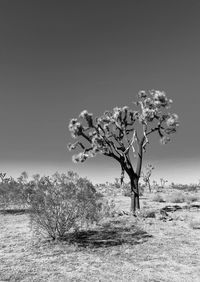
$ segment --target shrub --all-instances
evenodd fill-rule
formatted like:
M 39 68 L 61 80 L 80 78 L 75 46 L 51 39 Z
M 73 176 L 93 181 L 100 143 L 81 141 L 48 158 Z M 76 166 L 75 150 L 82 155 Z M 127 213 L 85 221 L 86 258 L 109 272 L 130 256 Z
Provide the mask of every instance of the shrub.
M 114 216 L 116 212 L 115 207 L 115 203 L 113 199 L 109 199 L 103 198 L 100 200 L 100 209 L 99 218 L 102 219 L 108 217 L 112 217 Z
M 115 181 L 112 186 L 115 186 L 113 187 L 119 190 L 121 187 L 120 178 L 115 178 Z
M 172 183 L 171 186 L 173 189 L 185 191 L 192 192 L 198 192 L 199 187 L 197 186 L 199 185 L 193 184 L 188 185 L 186 184 L 176 184 Z
M 159 194 L 155 194 L 152 199 L 154 202 L 165 202 L 165 201 L 161 195 Z
M 135 214 L 139 220 L 141 217 L 141 219 L 144 218 L 155 218 L 156 216 L 156 211 L 153 209 L 145 209 L 141 210 L 138 210 Z
M 172 194 L 168 197 L 168 201 L 172 203 L 181 203 L 185 202 L 185 198 L 183 194 L 183 193 L 180 192 L 176 192 Z
M 122 192 L 123 196 L 131 197 L 131 190 L 130 183 L 124 183 L 123 185 Z M 139 185 L 139 192 L 140 196 L 142 196 L 144 192 L 144 186 Z
M 6 210 L 4 209 L 10 208 L 13 206 L 24 206 L 26 201 L 25 201 L 23 189 L 22 184 L 17 182 L 12 180 L 13 179 L 9 179 L 7 180 L 9 181 L 0 183 L 0 208 Z
M 190 227 L 193 229 L 200 229 L 200 220 L 195 219 L 190 222 Z
M 123 196 L 130 197 L 131 196 L 131 192 L 130 185 L 131 184 L 125 183 L 123 185 L 123 189 L 122 187 L 123 191 L 122 192 Z
M 188 195 L 186 198 L 187 203 L 189 203 L 199 201 L 199 197 L 195 195 Z
M 9 204 L 10 200 L 10 196 L 8 192 L 8 185 L 3 185 L 1 182 L 0 187 L 0 207 L 1 209 L 5 209 Z
M 38 183 L 38 187 L 35 192 L 30 198 L 30 220 L 33 230 L 38 234 L 48 234 L 52 239 L 61 238 L 67 235 L 68 232 L 73 231 L 90 226 L 91 225 L 99 221 L 102 215 L 101 212 L 103 204 L 91 182 L 84 178 L 68 174 L 66 177 L 53 179 L 45 178 Z

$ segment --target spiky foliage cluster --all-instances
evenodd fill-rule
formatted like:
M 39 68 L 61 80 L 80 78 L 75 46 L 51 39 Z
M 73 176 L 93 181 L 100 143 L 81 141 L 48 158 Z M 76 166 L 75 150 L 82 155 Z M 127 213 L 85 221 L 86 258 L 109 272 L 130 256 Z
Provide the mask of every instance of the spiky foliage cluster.
M 142 178 L 145 184 L 145 186 L 148 186 L 149 188 L 150 193 L 151 191 L 150 178 L 152 174 L 152 170 L 153 171 L 155 167 L 153 165 L 149 164 L 146 166 L 146 171 L 144 172 L 143 170 L 142 174 Z
M 138 146 L 141 145 L 144 151 L 149 141 L 147 136 L 156 131 L 158 133 L 162 143 L 166 143 L 170 141 L 170 135 L 175 133 L 179 124 L 177 115 L 169 113 L 168 110 L 172 104 L 172 100 L 167 98 L 166 94 L 162 91 L 153 90 L 149 91 L 140 91 L 138 94 L 138 100 L 135 104 L 135 110 L 126 107 L 116 107 L 111 111 L 107 111 L 101 116 L 95 119 L 92 114 L 85 110 L 79 115 L 79 119 L 73 118 L 69 124 L 69 129 L 73 138 L 77 138 L 80 137 L 80 140 L 72 144 L 67 145 L 69 150 L 76 150 L 79 146 L 82 150 L 80 153 L 73 156 L 73 162 L 83 162 L 87 159 L 95 156 L 99 153 L 107 156 L 112 157 L 120 162 L 122 166 L 125 164 L 131 165 L 130 158 L 130 148 L 136 155 Z
M 148 183 L 150 179 L 153 169 L 154 171 L 154 166 L 150 164 L 149 163 L 146 167 L 146 171 L 142 173 L 143 181 L 146 183 Z

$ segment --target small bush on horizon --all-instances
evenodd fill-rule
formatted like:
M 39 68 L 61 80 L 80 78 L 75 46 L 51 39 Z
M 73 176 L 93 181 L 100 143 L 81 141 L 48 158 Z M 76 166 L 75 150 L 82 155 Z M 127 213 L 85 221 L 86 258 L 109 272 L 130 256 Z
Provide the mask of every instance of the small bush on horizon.
M 189 226 L 193 229 L 200 229 L 200 220 L 198 219 L 194 219 L 190 222 Z
M 178 192 L 173 192 L 172 194 L 168 196 L 166 200 L 169 202 L 174 203 L 182 203 L 186 201 L 186 199 L 184 195 L 182 194 L 184 193 Z
M 200 200 L 198 196 L 194 195 L 189 195 L 186 197 L 186 201 L 189 205 L 189 203 L 199 201 Z
M 155 194 L 152 199 L 154 202 L 166 202 L 163 197 L 159 194 Z
M 122 192 L 123 196 L 130 197 L 131 197 L 131 188 L 130 183 L 124 183 L 122 187 Z M 139 195 L 142 196 L 144 192 L 144 186 L 139 184 Z
M 199 185 L 195 184 L 188 184 L 190 185 L 186 184 L 174 184 L 172 181 L 171 188 L 174 189 L 183 191 L 194 192 L 198 192 L 199 188 Z
M 155 218 L 156 216 L 156 210 L 151 208 L 152 209 L 144 209 L 136 212 L 137 219 L 150 218 Z
M 12 206 L 18 206 L 23 207 L 27 204 L 26 203 L 25 195 L 22 183 L 19 181 L 15 181 L 12 177 L 6 178 L 6 173 L 0 173 L 1 182 L 0 183 L 0 209 L 4 211 Z

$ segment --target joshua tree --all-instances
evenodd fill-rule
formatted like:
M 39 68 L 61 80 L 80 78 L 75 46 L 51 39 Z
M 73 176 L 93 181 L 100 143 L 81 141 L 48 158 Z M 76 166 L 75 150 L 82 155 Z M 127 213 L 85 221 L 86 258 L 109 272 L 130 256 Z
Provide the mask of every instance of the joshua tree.
M 28 177 L 28 173 L 25 171 L 24 170 L 18 178 L 17 178 L 19 182 L 27 183 Z
M 158 192 L 158 188 L 159 186 L 157 182 L 158 181 L 153 180 L 153 182 L 152 180 L 153 186 L 156 191 L 157 192 Z
M 163 189 L 165 185 L 168 181 L 168 180 L 163 179 L 165 178 L 160 178 L 161 186 Z
M 146 170 L 144 174 L 144 172 L 142 172 L 142 177 L 146 187 L 147 185 L 149 189 L 149 192 L 151 192 L 151 188 L 150 179 L 152 172 L 154 168 L 153 165 L 149 164 L 146 166 Z
M 6 176 L 6 173 L 0 173 L 0 178 L 2 183 L 3 183 L 7 182 L 5 181 L 6 177 L 5 179 Z
M 161 143 L 165 144 L 170 140 L 169 136 L 174 133 L 175 133 L 178 125 L 178 115 L 169 113 L 168 110 L 173 100 L 167 98 L 165 92 L 154 90 L 149 91 L 140 91 L 138 94 L 138 101 L 134 103 L 136 110 L 130 109 L 126 106 L 120 108 L 116 107 L 111 111 L 106 111 L 101 117 L 93 118 L 94 115 L 85 110 L 80 114 L 79 119 L 73 118 L 69 124 L 69 129 L 73 138 L 79 138 L 79 140 L 73 144 L 68 144 L 68 149 L 73 150 L 79 148 L 83 151 L 73 156 L 73 162 L 83 162 L 89 158 L 96 156 L 98 153 L 114 159 L 121 165 L 121 182 L 123 182 L 124 174 L 126 172 L 130 179 L 131 193 L 131 211 L 133 211 L 140 208 L 139 195 L 139 180 L 141 173 L 143 155 L 149 142 L 149 136 L 154 133 L 157 133 L 161 140 Z

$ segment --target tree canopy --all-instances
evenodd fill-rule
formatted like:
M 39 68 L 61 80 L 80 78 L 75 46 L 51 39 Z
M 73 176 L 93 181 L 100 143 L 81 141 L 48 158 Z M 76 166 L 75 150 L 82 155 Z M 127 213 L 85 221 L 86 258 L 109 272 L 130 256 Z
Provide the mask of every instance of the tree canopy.
M 79 140 L 72 144 L 68 144 L 68 150 L 82 149 L 80 153 L 73 155 L 73 162 L 83 162 L 89 158 L 96 156 L 98 154 L 102 154 L 118 161 L 121 166 L 121 181 L 123 181 L 125 171 L 133 181 L 131 187 L 132 190 L 137 196 L 138 192 L 138 182 L 141 172 L 143 153 L 149 143 L 149 136 L 154 133 L 158 134 L 159 137 L 162 144 L 169 142 L 172 134 L 175 133 L 179 124 L 177 114 L 168 112 L 169 109 L 172 103 L 172 100 L 167 98 L 166 93 L 163 91 L 154 90 L 146 91 L 143 90 L 138 93 L 137 101 L 133 103 L 134 109 L 130 108 L 127 106 L 114 108 L 110 111 L 105 111 L 102 116 L 94 118 L 92 113 L 85 110 L 80 113 L 79 118 L 74 118 L 70 120 L 69 127 L 72 137 Z M 133 161 L 136 157 L 136 168 L 133 167 Z
M 111 111 L 105 111 L 101 117 L 94 118 L 92 113 L 90 113 L 86 110 L 82 111 L 78 118 L 72 118 L 69 124 L 69 129 L 73 138 L 81 137 L 83 139 L 68 145 L 69 150 L 73 150 L 79 147 L 82 151 L 80 153 L 73 156 L 73 162 L 83 162 L 87 159 L 95 156 L 100 153 L 113 158 L 117 160 L 124 159 L 125 163 L 129 161 L 130 148 L 135 154 L 137 145 L 143 139 L 142 146 L 144 151 L 149 141 L 148 136 L 153 133 L 158 133 L 162 144 L 164 144 L 170 141 L 170 135 L 176 132 L 178 124 L 178 115 L 167 112 L 173 101 L 167 97 L 164 91 L 150 90 L 152 91 L 140 91 L 138 94 L 138 101 L 133 104 L 137 107 L 136 111 L 126 106 L 122 107 L 116 107 Z M 142 128 L 142 133 L 139 138 L 139 134 Z M 83 142 L 87 140 L 87 144 Z

